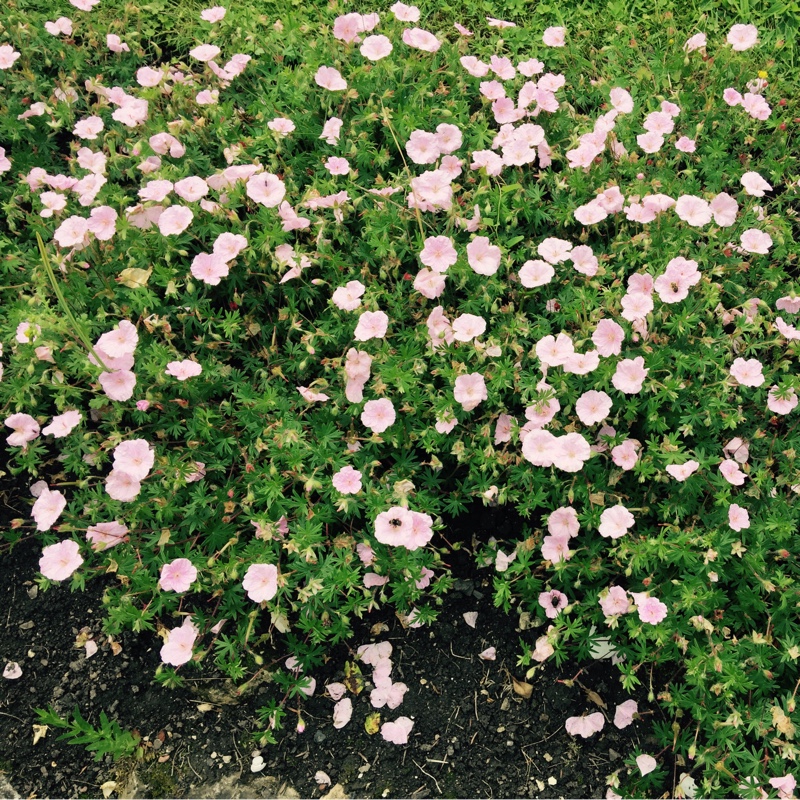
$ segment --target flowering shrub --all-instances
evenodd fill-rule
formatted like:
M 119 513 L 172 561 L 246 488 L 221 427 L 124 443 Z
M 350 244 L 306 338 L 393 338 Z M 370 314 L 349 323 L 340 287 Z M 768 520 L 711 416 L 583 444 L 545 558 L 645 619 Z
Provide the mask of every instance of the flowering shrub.
M 156 24 L 143 12 L 73 0 L 70 16 L 50 20 L 12 5 L 0 30 L 2 259 L 0 386 L 9 474 L 32 485 L 31 518 L 13 522 L 7 540 L 42 534 L 41 586 L 114 572 L 117 582 L 106 591 L 108 634 L 127 627 L 163 637 L 161 681 L 174 686 L 181 667 L 210 657 L 236 681 L 262 660 L 261 646 L 279 632 L 307 670 L 320 659 L 322 644 L 346 638 L 353 617 L 390 602 L 410 625 L 436 625 L 436 599 L 450 587 L 441 517 L 458 515 L 474 500 L 513 507 L 530 522 L 517 542 L 479 541 L 476 556 L 493 574 L 496 605 L 530 609 L 547 631 L 522 645 L 520 664 L 591 654 L 600 639 L 609 640 L 625 687 L 646 682 L 653 664 L 676 662 L 681 675 L 657 697 L 672 721 L 655 731 L 709 793 L 788 792 L 800 637 L 797 630 L 797 339 L 797 154 L 787 146 L 797 102 L 767 79 L 780 44 L 753 25 L 676 32 L 654 59 L 633 39 L 607 64 L 574 27 L 487 19 L 442 20 L 400 3 L 386 11 L 277 18 L 213 7 L 186 20 L 191 39 L 160 51 Z M 645 794 L 655 766 L 642 754 L 628 790 Z M 402 716 L 382 728 L 388 742 L 406 742 L 411 722 Z M 602 720 L 595 714 L 570 721 L 569 732 L 590 737 Z M 347 697 L 337 704 L 335 726 L 347 724 Z M 276 727 L 282 711 L 276 704 L 264 718 Z

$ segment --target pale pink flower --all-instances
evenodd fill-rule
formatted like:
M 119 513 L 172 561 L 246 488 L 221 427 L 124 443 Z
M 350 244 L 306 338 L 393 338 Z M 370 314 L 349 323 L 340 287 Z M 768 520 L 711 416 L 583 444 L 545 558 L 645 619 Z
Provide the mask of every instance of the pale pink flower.
M 402 36 L 402 40 L 407 46 L 427 52 L 434 53 L 441 47 L 441 43 L 432 33 L 416 27 L 411 29 L 404 29 Z
M 470 373 L 472 374 L 462 375 L 456 378 L 454 389 L 454 399 L 463 406 L 464 411 L 472 411 L 483 401 L 488 399 L 488 392 L 483 375 L 479 373 Z
M 75 216 L 71 216 L 64 220 L 54 233 L 53 237 L 60 247 L 65 248 L 85 245 L 88 241 L 88 220 Z
M 315 74 L 314 79 L 317 85 L 330 91 L 341 91 L 347 89 L 347 83 L 338 70 L 334 68 L 321 65 Z
M 444 290 L 446 282 L 445 276 L 439 273 L 427 269 L 423 269 L 417 274 L 413 285 L 415 290 L 419 292 L 425 297 L 429 299 L 435 299 L 439 297 Z
M 328 144 L 335 145 L 339 142 L 341 128 L 344 121 L 336 117 L 332 117 L 325 122 L 322 132 L 319 138 L 326 140 Z
M 634 515 L 624 506 L 619 504 L 610 508 L 606 508 L 601 514 L 598 532 L 605 538 L 617 539 L 625 535 L 635 522 Z
M 375 537 L 378 542 L 390 546 L 405 546 L 409 543 L 412 536 L 414 524 L 413 517 L 413 512 L 406 508 L 396 506 L 378 514 L 375 520 Z
M 359 50 L 363 56 L 374 62 L 386 57 L 392 52 L 393 48 L 390 40 L 385 35 L 373 35 L 365 38 Z
M 592 336 L 592 340 L 599 354 L 604 357 L 620 354 L 625 335 L 623 328 L 614 321 L 606 319 L 600 319 Z
M 446 236 L 427 237 L 424 243 L 424 247 L 419 256 L 420 260 L 423 264 L 436 272 L 445 273 L 448 268 L 456 263 L 457 259 L 457 254 L 451 238 Z
M 622 729 L 626 727 L 632 723 L 634 718 L 638 711 L 638 705 L 635 700 L 631 699 L 617 705 L 615 710 L 614 723 L 617 728 Z
M 517 27 L 516 23 L 504 20 L 494 18 L 487 16 L 486 19 L 489 27 L 495 27 L 500 29 Z
M 389 319 L 387 314 L 382 311 L 371 312 L 366 311 L 361 314 L 353 335 L 355 340 L 360 341 L 366 341 L 373 338 L 383 339 L 386 335 Z
M 740 237 L 741 246 L 746 252 L 756 254 L 767 254 L 773 243 L 773 241 L 770 235 L 757 229 L 747 229 Z
M 55 22 L 47 21 L 43 24 L 48 33 L 54 36 L 62 35 L 71 36 L 73 31 L 73 24 L 70 18 L 61 16 Z
M 573 267 L 576 271 L 589 277 L 591 277 L 597 274 L 599 266 L 598 260 L 589 246 L 585 245 L 581 245 L 573 248 L 570 252 L 569 257 L 573 264 Z
M 611 411 L 612 405 L 612 400 L 605 392 L 599 391 L 591 390 L 582 394 L 576 403 L 575 410 L 581 422 L 585 425 L 593 425 L 602 421 L 607 418 Z
M 196 97 L 196 102 L 200 105 L 215 105 L 218 101 L 219 91 L 215 89 L 213 90 L 203 90 L 198 93 Z
M 628 613 L 631 608 L 631 603 L 627 593 L 623 588 L 615 585 L 610 587 L 605 595 L 601 596 L 598 601 L 605 616 L 610 617 Z
M 406 144 L 406 151 L 410 159 L 417 165 L 432 164 L 438 159 L 441 154 L 440 143 L 439 138 L 433 133 L 420 130 L 413 130 Z
M 451 325 L 445 315 L 442 306 L 437 306 L 430 314 L 426 323 L 433 348 L 440 346 L 443 342 L 450 345 L 454 340 Z
M 379 434 L 383 432 L 393 425 L 396 419 L 396 413 L 392 402 L 387 398 L 379 398 L 381 399 L 368 401 L 365 405 L 361 417 L 362 424 L 374 432 Z
M 709 205 L 713 214 L 715 223 L 721 227 L 729 227 L 734 224 L 738 211 L 738 204 L 736 200 L 726 193 L 722 192 L 715 196 Z
M 137 70 L 136 77 L 137 83 L 143 87 L 149 88 L 157 86 L 165 76 L 164 70 L 158 70 L 145 66 Z
M 333 34 L 335 38 L 349 43 L 359 40 L 358 34 L 364 30 L 362 15 L 355 13 L 348 14 L 339 16 L 335 19 L 333 29 Z
M 190 176 L 175 183 L 173 188 L 176 194 L 188 202 L 195 202 L 199 200 L 208 193 L 209 188 L 205 180 L 196 176 Z
M 782 399 L 778 397 L 778 386 L 772 386 L 769 392 L 767 400 L 767 407 L 772 412 L 784 415 L 789 413 L 797 407 L 799 401 L 794 389 L 791 387 Z
M 180 666 L 190 661 L 192 657 L 194 644 L 199 635 L 199 631 L 188 615 L 184 620 L 183 625 L 169 631 L 165 642 L 160 651 L 161 662 L 174 666 Z
M 336 702 L 333 713 L 333 728 L 340 729 L 344 727 L 349 723 L 352 716 L 353 710 L 351 698 L 345 697 Z
M 14 50 L 12 46 L 7 44 L 0 45 L 0 70 L 10 69 L 20 56 L 20 52 Z
M 485 331 L 487 326 L 486 322 L 482 317 L 470 314 L 463 314 L 453 320 L 452 325 L 453 335 L 456 341 L 467 342 L 471 341 L 475 338 L 481 336 Z
M 464 56 L 459 59 L 461 64 L 467 72 L 474 77 L 483 77 L 487 75 L 489 70 L 489 66 L 474 56 Z
M 568 599 L 566 595 L 558 590 L 552 590 L 540 593 L 538 597 L 538 603 L 545 611 L 546 616 L 551 619 L 555 619 L 568 604 Z
M 87 541 L 91 542 L 93 550 L 97 552 L 101 552 L 129 540 L 127 527 L 116 521 L 111 522 L 99 523 L 88 527 L 86 534 Z
M 216 46 L 208 44 L 203 44 L 189 51 L 189 55 L 195 59 L 204 62 L 208 62 L 217 58 L 221 52 L 220 48 Z
M 795 314 L 800 312 L 800 297 L 793 297 L 788 295 L 778 299 L 776 302 L 776 306 L 777 310 L 785 311 L 787 313 Z
M 648 131 L 647 133 L 637 135 L 636 139 L 639 146 L 645 153 L 652 154 L 658 152 L 664 144 L 664 137 L 662 134 L 652 131 Z
M 138 334 L 135 326 L 129 320 L 121 320 L 115 329 L 100 336 L 97 342 L 97 347 L 104 353 L 114 358 L 117 358 L 133 354 L 138 343 Z
M 266 207 L 274 207 L 279 205 L 283 201 L 286 191 L 284 183 L 276 175 L 266 172 L 253 175 L 248 179 L 246 186 L 246 192 L 249 197 L 256 202 Z
M 350 170 L 349 162 L 345 158 L 333 156 L 327 159 L 324 163 L 325 168 L 333 175 L 348 175 Z
M 542 260 L 537 259 L 526 261 L 520 269 L 518 274 L 521 285 L 526 288 L 533 288 L 545 285 L 551 281 L 555 275 L 555 270 L 550 264 Z
M 38 196 L 43 206 L 40 215 L 44 218 L 52 217 L 54 213 L 60 212 L 66 207 L 67 201 L 66 197 L 56 192 L 45 191 Z
M 144 439 L 132 439 L 121 442 L 114 450 L 114 469 L 125 473 L 139 481 L 144 480 L 148 475 L 154 464 L 155 458 L 155 452 L 151 445 Z
M 763 197 L 767 191 L 772 190 L 772 186 L 756 172 L 750 171 L 741 176 L 740 181 L 747 194 L 758 197 Z
M 667 605 L 654 597 L 649 597 L 639 593 L 634 593 L 634 597 L 636 604 L 638 614 L 641 621 L 655 625 L 662 621 L 666 618 L 668 611 Z
M 711 221 L 713 214 L 711 209 L 709 203 L 701 198 L 691 195 L 681 195 L 677 200 L 674 206 L 674 209 L 679 218 L 688 224 L 693 227 L 700 227 L 707 224 Z
M 543 240 L 537 247 L 537 252 L 541 258 L 552 264 L 557 264 L 569 259 L 573 246 L 570 242 L 558 238 L 550 237 Z
M 782 800 L 790 800 L 795 797 L 794 792 L 797 784 L 793 775 L 790 773 L 783 776 L 770 778 L 769 782 L 772 787 L 778 790 L 778 797 Z
M 750 527 L 750 521 L 749 514 L 746 508 L 739 506 L 738 504 L 732 503 L 728 509 L 728 515 L 729 525 L 731 529 L 737 532 Z
M 769 105 L 761 95 L 747 92 L 742 99 L 742 105 L 745 111 L 754 119 L 765 120 L 771 115 L 771 109 Z
M 294 131 L 296 127 L 293 121 L 287 118 L 281 117 L 277 117 L 267 122 L 267 127 L 275 133 L 281 138 L 286 136 Z
M 332 486 L 339 492 L 343 494 L 357 494 L 362 488 L 362 473 L 351 466 L 346 466 L 341 469 L 332 476 Z
M 683 49 L 688 53 L 707 47 L 706 33 L 698 33 L 689 38 L 684 44 Z
M 633 439 L 627 439 L 621 444 L 614 447 L 611 452 L 612 459 L 615 464 L 625 470 L 633 469 L 638 460 L 638 454 L 637 445 Z
M 502 443 L 510 442 L 511 438 L 511 425 L 513 418 L 509 415 L 505 414 L 501 414 L 498 418 L 495 429 L 494 442 L 495 445 Z
M 109 33 L 106 37 L 106 44 L 109 50 L 116 53 L 129 52 L 130 50 L 129 46 L 125 43 L 121 41 L 121 39 L 118 35 Z
M 565 730 L 572 736 L 580 736 L 583 738 L 587 738 L 598 732 L 603 728 L 605 721 L 603 714 L 599 712 L 597 712 L 583 716 L 567 718 L 565 722 Z
M 566 29 L 562 27 L 549 27 L 544 32 L 542 40 L 545 45 L 552 47 L 563 47 L 565 44 Z
M 60 491 L 54 490 L 52 491 L 45 487 L 37 499 L 33 506 L 31 514 L 33 518 L 36 522 L 38 531 L 45 531 L 49 530 L 62 514 L 67 504 L 66 499 Z M 75 543 L 75 549 L 77 553 L 77 543 Z M 53 578 L 60 581 L 63 578 Z
M 727 35 L 727 43 L 731 45 L 734 51 L 744 51 L 753 47 L 758 42 L 758 32 L 756 26 L 749 24 L 734 24 Z
M 43 435 L 52 435 L 56 438 L 61 438 L 67 436 L 80 422 L 82 418 L 82 414 L 76 410 L 69 410 L 57 416 L 53 417 L 49 425 L 42 430 Z
M 719 471 L 723 476 L 731 485 L 738 486 L 743 485 L 746 478 L 746 474 L 740 470 L 740 468 L 736 461 L 729 459 L 725 459 L 719 466 Z
M 82 168 L 97 174 L 101 174 L 105 171 L 107 160 L 106 156 L 101 152 L 93 152 L 89 147 L 80 147 L 77 153 L 77 159 L 78 165 Z
M 454 26 L 459 33 L 463 36 L 472 36 L 473 34 L 472 32 L 459 23 L 455 22 Z
M 458 423 L 455 417 L 445 418 L 438 417 L 434 427 L 437 432 L 441 434 L 448 434 L 456 427 Z
M 732 106 L 743 105 L 743 98 L 740 93 L 731 87 L 724 89 L 723 95 L 723 99 L 726 104 Z
M 223 277 L 227 277 L 229 273 L 229 267 L 227 262 L 222 255 L 215 253 L 211 254 L 205 253 L 199 253 L 194 258 L 190 270 L 192 275 L 199 280 L 209 285 L 218 285 Z
M 582 469 L 584 462 L 591 457 L 591 449 L 589 444 L 581 434 L 573 432 L 556 438 L 552 452 L 553 467 L 568 472 L 577 472 Z
M 393 721 L 386 722 L 381 725 L 381 734 L 384 740 L 391 743 L 399 745 L 407 744 L 409 735 L 415 723 L 408 717 L 402 716 Z
M 533 58 L 517 63 L 517 70 L 523 75 L 530 78 L 544 71 L 545 65 L 537 59 Z
M 615 372 L 612 378 L 612 384 L 620 391 L 626 394 L 636 394 L 641 391 L 643 382 L 650 370 L 644 366 L 644 358 L 640 356 L 634 359 L 624 359 L 617 363 Z
M 459 127 L 453 124 L 441 123 L 436 128 L 436 136 L 441 154 L 450 154 L 461 148 L 463 141 L 463 136 Z
M 183 592 L 188 591 L 197 578 L 198 573 L 197 569 L 188 558 L 178 558 L 161 566 L 159 586 L 162 590 L 167 591 Z
M 257 603 L 268 601 L 274 598 L 278 590 L 278 568 L 272 564 L 257 564 L 248 566 L 242 585 L 248 596 L 251 600 Z
M 551 335 L 543 337 L 536 345 L 535 352 L 542 364 L 553 367 L 564 365 L 574 353 L 574 346 L 569 336 L 561 331 L 556 338 Z
M 400 2 L 396 2 L 389 9 L 393 14 L 397 20 L 407 22 L 418 22 L 420 18 L 420 11 L 418 7 L 412 5 L 410 6 Z
M 746 360 L 740 357 L 735 359 L 730 371 L 731 376 L 736 379 L 738 383 L 742 385 L 756 387 L 762 385 L 765 380 L 763 373 L 763 364 L 756 358 Z
M 182 206 L 170 206 L 159 216 L 158 225 L 160 232 L 165 236 L 182 234 L 188 227 L 194 218 L 194 214 L 189 208 Z
M 131 399 L 136 382 L 136 377 L 134 373 L 128 370 L 119 369 L 108 372 L 103 372 L 98 376 L 98 380 L 104 392 L 111 400 L 120 401 L 125 401 Z
M 87 222 L 87 228 L 99 241 L 108 241 L 116 234 L 116 222 L 118 215 L 114 209 L 108 206 L 100 206 L 92 209 L 90 216 Z
M 675 145 L 676 149 L 685 153 L 693 153 L 696 149 L 696 144 L 695 140 L 690 139 L 686 136 L 682 136 L 676 141 Z
M 184 381 L 192 377 L 195 377 L 201 374 L 202 368 L 200 364 L 192 360 L 170 361 L 164 373 L 171 376 L 181 381 Z
M 550 513 L 547 524 L 549 533 L 554 536 L 563 536 L 569 538 L 577 536 L 580 528 L 577 513 L 574 508 L 565 506 L 557 509 Z
M 216 6 L 203 10 L 200 15 L 203 20 L 212 23 L 220 22 L 226 15 L 226 8 L 219 6 Z
M 317 392 L 307 387 L 301 386 L 297 386 L 298 391 L 305 400 L 310 403 L 315 402 L 324 402 L 330 399 L 328 395 L 320 392 Z
M 476 273 L 489 276 L 495 274 L 499 267 L 501 256 L 501 252 L 499 247 L 492 245 L 487 237 L 477 236 L 467 247 L 468 262 L 470 266 Z
M 694 460 L 690 460 L 681 465 L 667 465 L 665 469 L 674 479 L 680 482 L 683 482 L 699 468 L 699 462 Z
M 353 280 L 348 282 L 345 286 L 339 287 L 335 290 L 331 298 L 334 305 L 343 310 L 349 311 L 353 311 L 361 305 L 361 300 L 366 288 L 360 281 Z
M 628 91 L 620 87 L 611 88 L 610 97 L 611 103 L 614 109 L 620 113 L 628 113 L 632 112 L 634 106 L 633 99 Z
M 69 539 L 44 547 L 39 562 L 39 570 L 48 580 L 59 581 L 69 579 L 85 560 L 80 556 L 78 543 L 73 540 Z
M 6 440 L 10 446 L 26 448 L 28 443 L 38 437 L 40 433 L 40 426 L 33 416 L 23 413 L 16 413 L 6 418 L 5 425 L 9 427 L 14 431 Z
M 227 263 L 234 259 L 241 251 L 247 247 L 247 241 L 246 237 L 240 234 L 233 234 L 229 232 L 224 232 L 217 237 L 213 246 L 213 253 L 221 258 Z

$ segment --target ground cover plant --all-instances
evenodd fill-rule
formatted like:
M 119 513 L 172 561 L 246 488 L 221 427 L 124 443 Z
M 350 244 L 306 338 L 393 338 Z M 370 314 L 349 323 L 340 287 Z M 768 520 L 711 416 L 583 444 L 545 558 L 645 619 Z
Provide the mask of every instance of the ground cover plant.
M 797 99 L 792 90 L 792 16 L 779 9 L 765 25 L 708 13 L 690 21 L 663 10 L 638 33 L 582 11 L 569 20 L 547 5 L 503 19 L 449 7 L 346 8 L 333 5 L 289 15 L 272 6 L 239 9 L 151 6 L 75 0 L 60 12 L 12 2 L 0 18 L 2 269 L 0 408 L 7 431 L 5 471 L 31 488 L 31 514 L 2 532 L 8 547 L 24 537 L 41 537 L 40 588 L 78 590 L 96 575 L 117 575 L 104 597 L 109 637 L 129 628 L 164 640 L 157 680 L 170 688 L 206 658 L 240 684 L 271 671 L 277 692 L 261 714 L 262 740 L 274 738 L 291 703 L 316 690 L 313 674 L 329 644 L 346 640 L 355 617 L 389 603 L 408 625 L 436 628 L 437 602 L 452 587 L 443 515 L 457 516 L 474 500 L 515 508 L 527 521 L 516 540 L 470 542 L 478 562 L 493 574 L 495 605 L 532 613 L 541 629 L 520 641 L 519 671 L 611 648 L 625 690 L 647 684 L 655 666 L 682 665 L 678 678 L 657 698 L 673 721 L 655 726 L 663 751 L 628 754 L 628 766 L 610 778 L 610 790 L 647 796 L 663 777 L 658 757 L 668 750 L 683 761 L 683 793 L 791 796 L 797 661 L 797 354 Z M 376 690 L 374 729 L 399 746 L 413 730 L 385 648 L 362 652 Z M 596 712 L 565 720 L 570 734 L 587 737 L 608 722 Z M 348 724 L 347 685 L 328 688 L 336 723 Z M 263 648 L 280 640 L 290 665 L 265 662 Z

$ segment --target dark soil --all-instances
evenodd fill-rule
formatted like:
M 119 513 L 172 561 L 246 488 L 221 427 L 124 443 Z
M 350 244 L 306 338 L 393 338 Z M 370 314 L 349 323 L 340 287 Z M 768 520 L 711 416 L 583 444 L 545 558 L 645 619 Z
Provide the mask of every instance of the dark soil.
M 587 740 L 574 738 L 563 730 L 566 717 L 598 710 L 581 686 L 558 682 L 575 676 L 578 665 L 548 663 L 527 680 L 534 686 L 530 700 L 513 692 L 511 676 L 525 680 L 524 669 L 516 667 L 520 638 L 532 643 L 542 630 L 520 630 L 518 614 L 505 615 L 493 608 L 489 570 L 475 571 L 464 558 L 456 590 L 447 595 L 437 626 L 405 631 L 388 608 L 359 623 L 350 646 L 331 647 L 325 665 L 314 673 L 318 691 L 301 707 L 306 730 L 298 735 L 295 715 L 290 711 L 276 745 L 253 747 L 256 710 L 278 696 L 275 686 L 265 682 L 243 697 L 236 697 L 214 674 L 210 664 L 204 673 L 188 672 L 186 689 L 168 690 L 152 682 L 162 640 L 151 633 L 121 635 L 122 651 L 115 656 L 101 631 L 103 580 L 92 581 L 84 593 L 71 594 L 64 585 L 38 594 L 34 583 L 41 547 L 31 539 L 0 552 L 0 670 L 7 661 L 18 661 L 24 672 L 19 680 L 0 680 L 0 768 L 22 797 L 102 797 L 101 784 L 114 779 L 122 788 L 135 765 L 138 784 L 128 795 L 156 797 L 230 796 L 234 785 L 239 796 L 267 796 L 254 785 L 268 775 L 294 788 L 301 797 L 319 797 L 331 788 L 315 784 L 314 774 L 321 769 L 351 797 L 605 797 L 607 775 L 621 769 L 636 746 L 654 754 L 655 742 L 649 738 L 651 719 L 662 719 L 657 705 L 647 703 L 646 695 L 633 695 L 645 717 L 620 731 L 613 724 L 614 706 L 630 697 L 621 690 L 617 668 L 603 660 L 584 665 L 580 684 L 599 694 L 607 706 L 604 731 Z M 371 708 L 368 685 L 355 699 L 352 722 L 339 731 L 332 726 L 333 700 L 323 695 L 325 684 L 342 679 L 345 663 L 360 644 L 386 640 L 392 642 L 393 679 L 410 687 L 399 709 L 381 709 L 382 722 L 408 716 L 415 722 L 407 746 L 394 745 L 366 732 L 363 724 Z M 145 746 L 145 760 L 114 762 L 110 755 L 98 762 L 82 747 L 57 740 L 61 731 L 52 729 L 34 746 L 32 725 L 39 722 L 33 710 L 50 706 L 66 717 L 77 705 L 82 716 L 96 726 L 102 710 L 125 730 L 138 730 Z M 478 524 L 497 535 L 505 512 L 489 511 L 481 519 L 469 518 L 473 531 Z M 100 649 L 90 658 L 74 642 L 82 628 L 89 627 Z M 267 766 L 256 776 L 249 771 L 253 753 L 259 750 Z M 496 661 L 482 661 L 477 655 L 490 645 L 496 647 Z M 475 630 L 462 618 L 465 611 L 479 612 Z M 27 515 L 26 509 L 0 508 L 3 517 Z M 372 637 L 371 628 L 382 621 L 389 628 Z M 208 786 L 228 777 L 227 789 Z M 372 668 L 361 666 L 367 683 Z

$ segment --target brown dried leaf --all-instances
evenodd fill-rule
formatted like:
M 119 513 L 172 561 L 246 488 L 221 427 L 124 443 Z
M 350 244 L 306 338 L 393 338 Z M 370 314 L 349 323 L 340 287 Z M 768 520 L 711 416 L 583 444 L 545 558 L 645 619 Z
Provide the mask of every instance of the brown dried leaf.
M 773 706 L 771 710 L 773 722 L 779 732 L 786 736 L 787 739 L 793 739 L 795 734 L 795 727 L 791 720 L 779 706 Z
M 585 689 L 588 699 L 596 705 L 605 710 L 607 710 L 607 705 L 600 695 L 592 690 Z
M 526 682 L 520 681 L 512 676 L 513 689 L 515 693 L 526 699 L 530 698 L 532 694 L 533 686 Z

